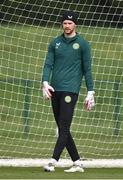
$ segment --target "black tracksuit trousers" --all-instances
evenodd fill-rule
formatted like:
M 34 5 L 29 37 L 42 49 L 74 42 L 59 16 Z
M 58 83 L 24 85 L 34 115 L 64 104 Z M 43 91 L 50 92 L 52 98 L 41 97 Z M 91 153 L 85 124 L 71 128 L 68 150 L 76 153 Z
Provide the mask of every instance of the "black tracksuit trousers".
M 66 148 L 72 160 L 75 161 L 79 159 L 80 159 L 80 157 L 77 150 L 76 146 L 70 132 L 70 128 L 72 120 L 74 109 L 76 103 L 78 98 L 78 94 L 74 93 L 68 92 L 55 91 L 52 95 L 52 107 L 54 115 L 58 128 L 59 135 L 55 146 L 52 158 L 56 159 L 58 161 L 62 152 L 66 146 Z

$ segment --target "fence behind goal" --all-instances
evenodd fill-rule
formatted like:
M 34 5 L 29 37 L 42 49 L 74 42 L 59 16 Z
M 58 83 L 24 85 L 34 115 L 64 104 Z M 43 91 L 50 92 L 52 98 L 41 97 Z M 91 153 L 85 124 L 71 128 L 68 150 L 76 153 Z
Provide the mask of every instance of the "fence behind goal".
M 28 0 L 25 4 L 25 0 L 7 0 L 1 2 L 0 23 L 0 58 L 1 62 L 0 87 L 0 154 L 0 159 L 18 159 L 29 158 L 33 159 L 37 158 L 42 159 L 46 159 L 51 157 L 57 135 L 56 128 L 51 108 L 50 101 L 46 101 L 42 98 L 41 83 L 42 70 L 47 50 L 47 47 L 51 39 L 62 33 L 62 29 L 60 21 L 61 15 L 67 9 L 73 10 L 78 13 L 79 17 L 77 30 L 84 38 L 88 40 L 91 45 L 92 53 L 92 59 L 95 93 L 96 106 L 92 112 L 85 111 L 83 104 L 86 93 L 86 89 L 84 79 L 81 89 L 79 98 L 74 115 L 71 130 L 82 159 L 120 159 L 119 164 L 123 157 L 123 126 L 122 122 L 123 116 L 123 38 L 122 23 L 123 1 L 114 1 L 108 0 L 104 2 L 94 0 L 78 1 L 58 1 L 52 0 L 40 1 L 34 1 Z M 65 159 L 69 159 L 68 153 L 65 150 L 61 158 Z

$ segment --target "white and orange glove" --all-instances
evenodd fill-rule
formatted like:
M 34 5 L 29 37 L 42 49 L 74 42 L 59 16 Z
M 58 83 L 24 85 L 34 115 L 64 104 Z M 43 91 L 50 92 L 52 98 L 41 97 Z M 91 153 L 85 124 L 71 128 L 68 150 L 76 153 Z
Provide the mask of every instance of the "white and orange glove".
M 43 84 L 43 88 L 42 89 L 43 93 L 43 97 L 46 99 L 50 99 L 52 95 L 52 92 L 54 92 L 54 88 L 53 87 L 49 85 L 47 81 L 44 81 Z
M 91 111 L 95 105 L 94 96 L 95 92 L 93 91 L 88 91 L 87 95 L 85 99 L 85 102 L 84 102 L 86 110 Z

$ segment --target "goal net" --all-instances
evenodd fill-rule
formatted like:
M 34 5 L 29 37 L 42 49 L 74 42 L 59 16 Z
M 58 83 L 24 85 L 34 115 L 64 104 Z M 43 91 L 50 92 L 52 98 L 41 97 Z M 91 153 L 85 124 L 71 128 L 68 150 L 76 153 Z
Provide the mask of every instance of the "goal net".
M 62 30 L 60 19 L 62 13 L 66 10 L 72 10 L 78 13 L 79 16 L 77 30 L 91 45 L 93 73 L 96 106 L 93 111 L 88 112 L 84 109 L 83 104 L 86 94 L 86 87 L 83 78 L 83 82 L 77 104 L 75 109 L 71 131 L 77 146 L 79 152 L 84 162 L 95 159 L 97 163 L 98 159 L 107 160 L 111 160 L 111 164 L 113 164 L 112 160 L 118 160 L 117 166 L 123 164 L 123 125 L 122 121 L 123 117 L 123 34 L 122 27 L 123 1 L 119 0 L 108 0 L 104 1 L 90 0 L 66 0 L 68 1 L 54 0 L 2 0 L 0 4 L 0 60 L 1 64 L 0 69 L 0 160 L 1 164 L 9 164 L 11 159 L 16 165 L 15 160 L 19 160 L 32 159 L 26 162 L 29 166 L 31 161 L 40 165 L 41 161 L 46 162 L 46 160 L 52 156 L 53 149 L 57 138 L 56 127 L 51 107 L 50 101 L 45 101 L 42 96 L 41 85 L 42 70 L 47 50 L 48 45 L 52 38 L 61 34 Z M 65 149 L 60 159 L 71 161 Z M 32 160 L 37 160 L 36 162 Z

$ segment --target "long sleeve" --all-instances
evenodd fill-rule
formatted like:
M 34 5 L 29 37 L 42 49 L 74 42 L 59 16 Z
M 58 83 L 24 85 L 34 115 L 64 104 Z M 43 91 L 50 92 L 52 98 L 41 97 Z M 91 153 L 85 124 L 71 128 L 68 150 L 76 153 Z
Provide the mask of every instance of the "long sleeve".
M 42 82 L 45 81 L 49 81 L 50 79 L 51 74 L 53 65 L 54 63 L 54 48 L 53 43 L 52 41 L 49 45 L 48 50 L 45 61 L 44 65 L 42 78 Z
M 93 89 L 93 80 L 92 76 L 91 63 L 91 52 L 90 45 L 86 42 L 84 43 L 83 56 L 83 61 L 82 66 L 83 64 L 83 70 L 85 79 L 86 87 L 87 87 L 87 91 L 92 91 Z

